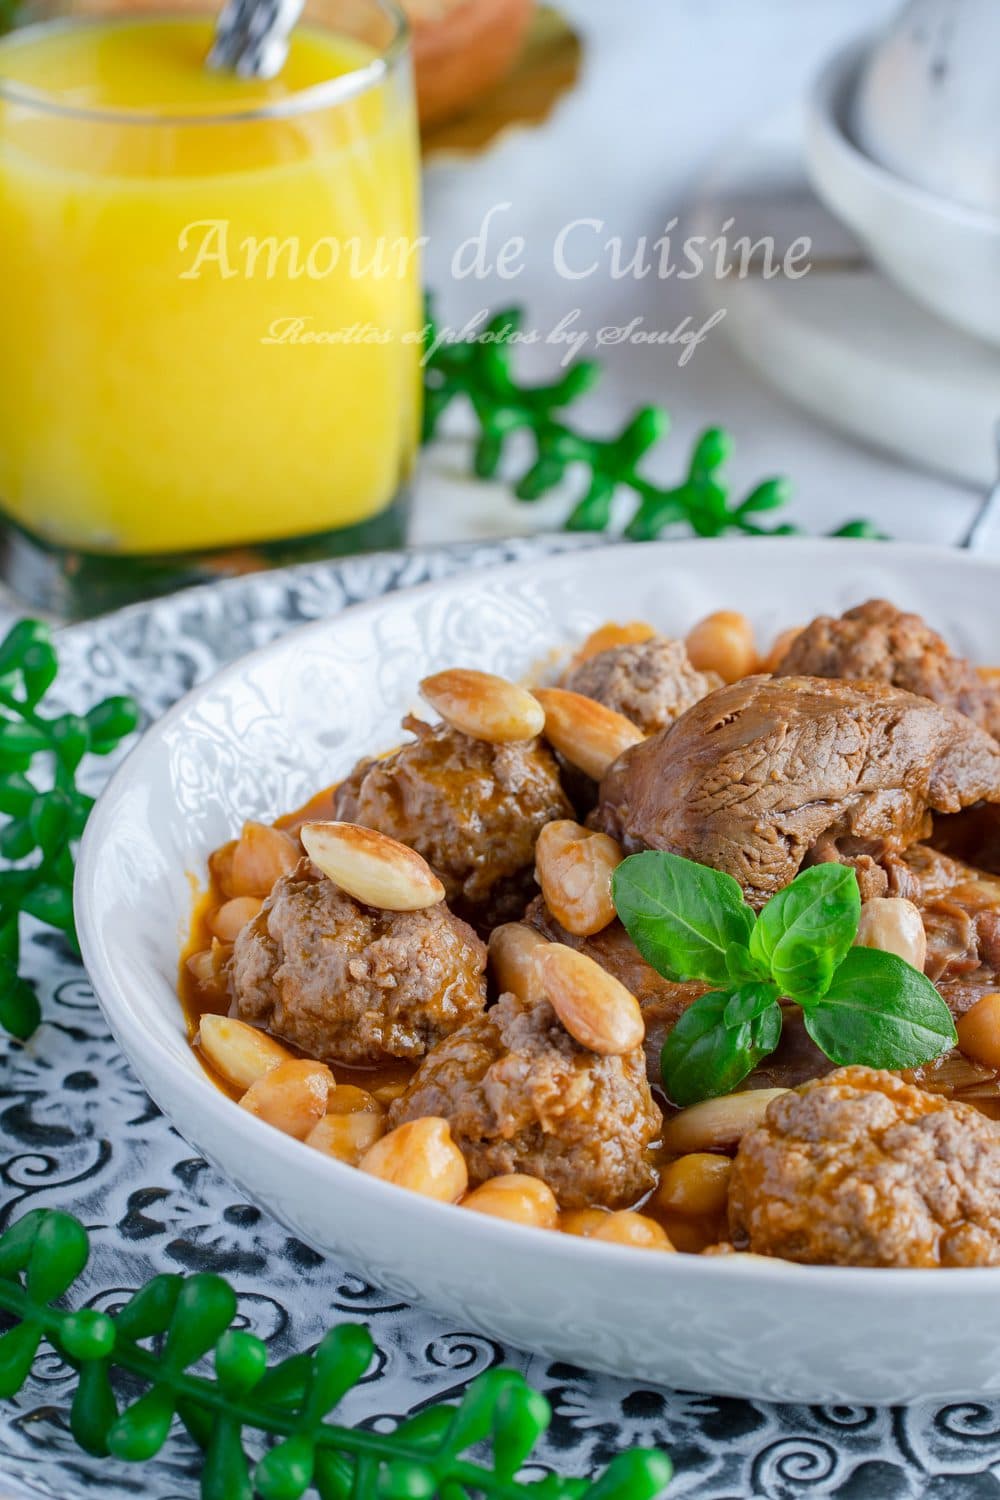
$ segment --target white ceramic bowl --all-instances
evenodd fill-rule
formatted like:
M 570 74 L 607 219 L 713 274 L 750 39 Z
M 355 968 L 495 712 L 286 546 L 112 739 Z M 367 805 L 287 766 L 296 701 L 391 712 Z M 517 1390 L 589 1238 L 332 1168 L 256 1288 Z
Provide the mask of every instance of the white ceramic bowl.
M 549 1356 L 654 1382 L 752 1397 L 803 1402 L 877 1403 L 1000 1395 L 1000 1270 L 902 1271 L 799 1267 L 774 1261 L 660 1255 L 514 1226 L 411 1195 L 314 1152 L 243 1112 L 212 1085 L 189 1049 L 175 987 L 179 946 L 190 915 L 189 875 L 249 816 L 272 818 L 347 771 L 358 756 L 393 744 L 422 674 L 465 663 L 519 676 L 603 620 L 645 618 L 680 634 L 708 610 L 728 605 L 748 612 L 766 643 L 781 628 L 880 594 L 925 613 L 955 644 L 981 661 L 1000 662 L 1000 621 L 995 608 L 1000 566 L 961 554 L 897 545 L 786 539 L 652 544 L 593 550 L 400 592 L 297 631 L 231 666 L 182 701 L 146 734 L 102 795 L 88 825 L 78 866 L 76 910 L 84 957 L 108 1021 L 145 1087 L 187 1140 L 304 1241 L 337 1255 L 392 1292 L 435 1308 L 453 1320 Z
M 848 129 L 851 103 L 869 43 L 855 43 L 834 57 L 819 76 L 809 104 L 805 156 L 814 187 L 827 206 L 862 239 L 877 264 L 905 290 L 944 319 L 985 340 L 1000 344 L 1000 215 L 989 214 L 926 191 L 880 165 L 855 144 Z

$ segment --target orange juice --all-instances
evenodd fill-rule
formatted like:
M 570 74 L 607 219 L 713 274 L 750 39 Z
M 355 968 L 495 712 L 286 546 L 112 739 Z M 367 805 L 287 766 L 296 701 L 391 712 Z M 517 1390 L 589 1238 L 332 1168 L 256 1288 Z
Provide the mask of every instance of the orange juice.
M 179 18 L 74 20 L 27 27 L 0 41 L 0 509 L 36 536 L 61 547 L 129 555 L 198 550 L 319 533 L 369 520 L 391 503 L 415 449 L 420 402 L 417 143 L 406 59 L 384 59 L 357 40 L 304 23 L 293 37 L 288 63 L 275 81 L 248 81 L 206 70 L 210 20 Z

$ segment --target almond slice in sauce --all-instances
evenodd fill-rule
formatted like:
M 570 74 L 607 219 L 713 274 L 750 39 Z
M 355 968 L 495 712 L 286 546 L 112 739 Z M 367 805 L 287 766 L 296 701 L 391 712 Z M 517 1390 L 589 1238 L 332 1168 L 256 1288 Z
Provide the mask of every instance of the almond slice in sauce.
M 623 715 L 584 695 L 566 689 L 546 688 L 537 690 L 536 695 L 545 712 L 544 734 L 549 743 L 571 764 L 595 780 L 600 780 L 613 762 L 625 751 L 645 738 L 638 727 Z
M 420 684 L 420 691 L 425 700 L 452 726 L 472 738 L 494 744 L 504 744 L 530 740 L 542 732 L 546 714 L 537 699 L 525 689 L 499 676 L 474 669 L 454 668 L 424 678 Z
M 405 845 L 375 830 L 345 822 L 308 822 L 300 830 L 301 841 L 312 862 L 333 882 L 363 904 L 390 911 L 411 911 L 435 905 L 445 897 L 444 887 L 422 856 Z

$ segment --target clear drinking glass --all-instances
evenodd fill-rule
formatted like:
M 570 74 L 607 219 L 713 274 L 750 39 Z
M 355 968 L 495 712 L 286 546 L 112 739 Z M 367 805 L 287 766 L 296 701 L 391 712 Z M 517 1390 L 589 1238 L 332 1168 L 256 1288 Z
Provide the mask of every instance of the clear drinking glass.
M 203 578 L 294 559 L 391 545 L 403 538 L 406 483 L 419 437 L 422 316 L 418 248 L 418 151 L 406 22 L 391 0 L 309 0 L 281 78 L 267 84 L 214 74 L 203 66 L 215 17 L 188 4 L 136 9 L 101 0 L 79 7 L 33 6 L 0 45 L 0 569 L 21 596 L 67 615 L 86 613 Z

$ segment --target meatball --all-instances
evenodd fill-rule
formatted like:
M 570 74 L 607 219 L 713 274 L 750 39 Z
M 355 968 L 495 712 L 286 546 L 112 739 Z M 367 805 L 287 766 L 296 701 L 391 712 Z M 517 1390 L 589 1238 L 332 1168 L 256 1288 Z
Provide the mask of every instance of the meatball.
M 292 873 L 279 879 L 259 915 L 238 934 L 228 972 L 233 1016 L 258 1024 L 323 1062 L 364 1066 L 395 1058 L 421 1059 L 431 1047 L 484 1009 L 486 948 L 474 932 L 442 904 L 416 911 L 392 912 L 361 905 L 304 859 Z
M 819 616 L 794 639 L 778 667 L 776 675 L 863 679 L 891 684 L 959 711 L 996 736 L 1000 736 L 1000 701 L 995 686 L 985 683 L 967 659 L 953 655 L 945 641 L 916 614 L 902 612 L 886 600 L 873 599 L 848 611 L 841 618 Z
M 565 1031 L 546 999 L 532 1004 L 506 993 L 489 1012 L 468 1022 L 429 1054 L 389 1114 L 392 1126 L 427 1115 L 447 1118 L 454 1138 L 464 1153 L 473 1184 L 507 1173 L 524 1172 L 545 1179 L 564 1208 L 603 1205 L 615 1209 L 631 1205 L 654 1185 L 654 1174 L 644 1152 L 661 1130 L 662 1118 L 649 1091 L 641 1048 L 623 1056 L 599 1056 L 583 1048 Z
M 661 730 L 716 687 L 721 686 L 722 679 L 715 673 L 703 673 L 692 667 L 683 641 L 656 636 L 646 641 L 611 648 L 586 659 L 567 676 L 564 687 L 598 701 L 628 718 L 648 735 Z
M 482 930 L 519 916 L 532 893 L 534 848 L 539 832 L 547 822 L 573 816 L 552 753 L 537 740 L 496 745 L 476 740 L 445 724 L 430 726 L 410 717 L 403 724 L 418 737 L 384 759 L 362 762 L 336 792 L 334 817 L 378 829 L 419 851 L 444 883 L 448 902 L 460 914 Z
M 736 1248 L 810 1264 L 912 1267 L 1000 1265 L 1000 1127 L 968 1105 L 952 1102 L 907 1083 L 892 1073 L 848 1066 L 772 1101 L 763 1124 L 743 1137 L 734 1165 L 729 1198 L 730 1231 Z

